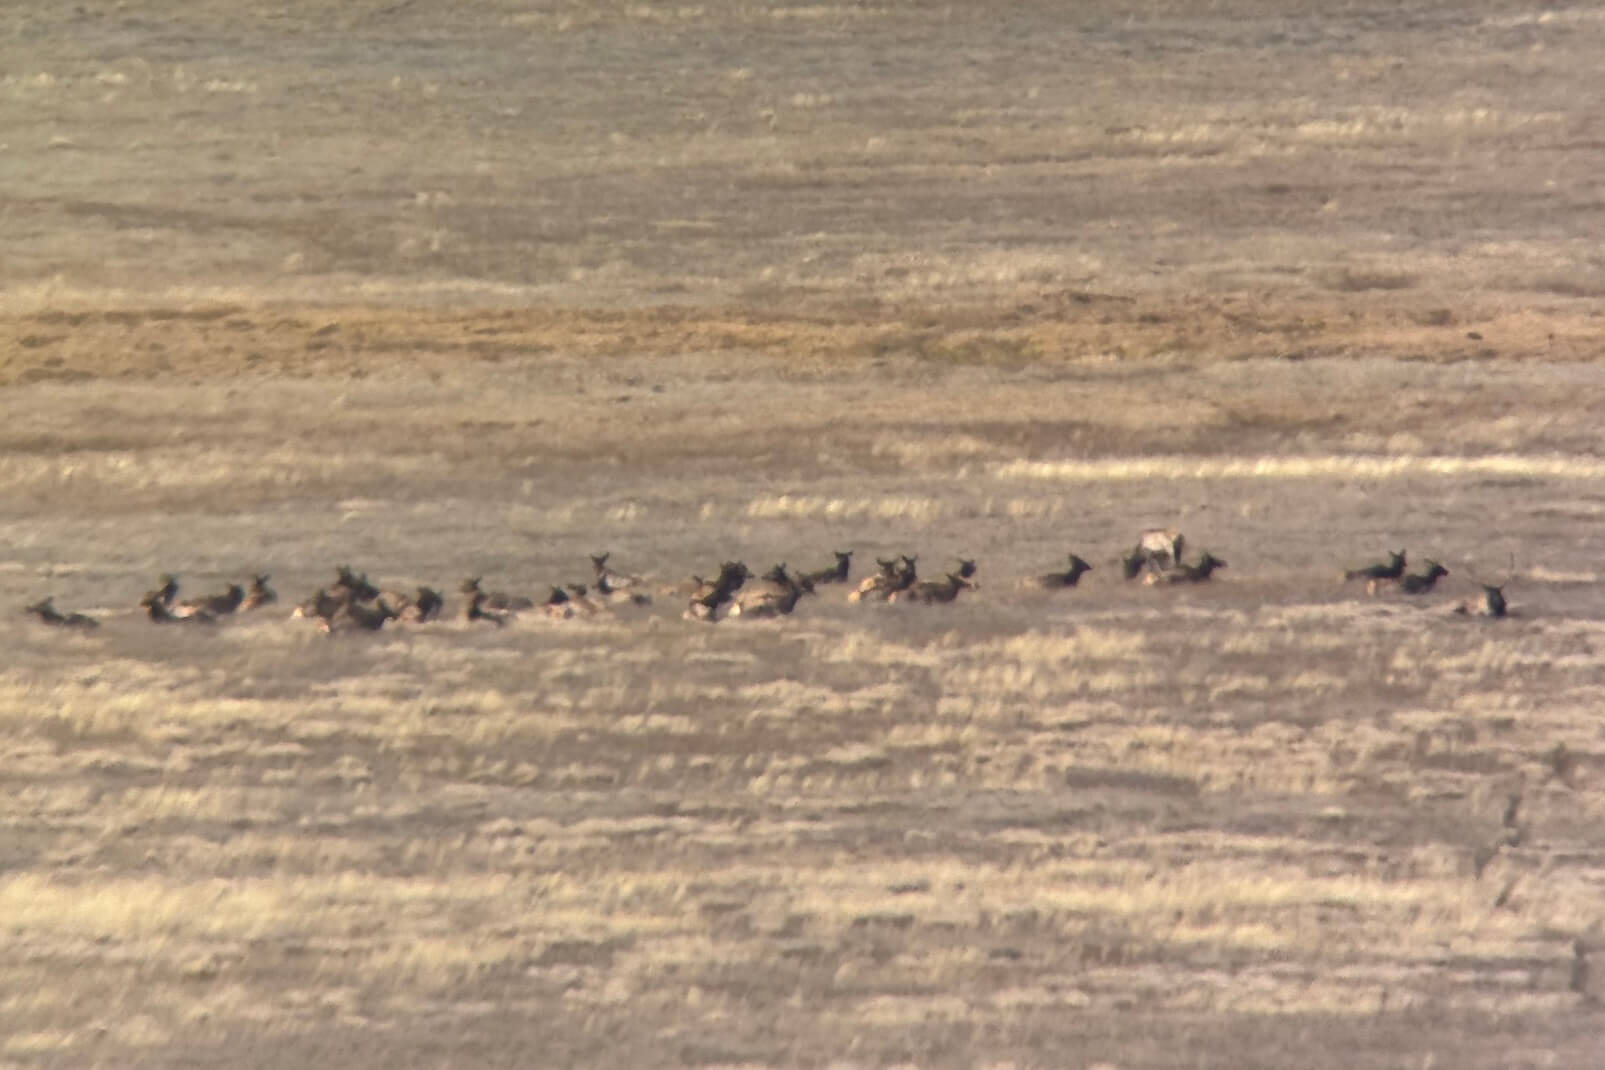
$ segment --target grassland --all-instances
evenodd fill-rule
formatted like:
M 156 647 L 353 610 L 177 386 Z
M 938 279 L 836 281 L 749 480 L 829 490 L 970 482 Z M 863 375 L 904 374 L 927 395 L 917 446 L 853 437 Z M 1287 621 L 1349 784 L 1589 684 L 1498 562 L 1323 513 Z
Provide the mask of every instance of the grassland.
M 1584 107 L 1605 26 L 1597 11 L 1424 3 L 1314 15 L 1277 2 L 1082 8 L 487 3 L 452 19 L 430 5 L 209 3 L 11 6 L 0 18 L 0 399 L 0 984 L 0 1067 L 181 1066 L 1490 1067 L 1599 1065 L 1605 937 L 1601 365 L 1600 119 Z M 981 588 L 948 607 L 861 606 L 825 589 L 783 621 L 689 624 L 672 596 L 584 619 L 475 630 L 456 622 L 330 638 L 276 610 L 201 629 L 153 627 L 135 605 L 164 570 L 195 594 L 265 571 L 288 601 L 350 562 L 389 585 L 486 583 L 539 596 L 605 548 L 659 591 L 728 557 L 815 567 L 850 547 L 861 575 L 878 554 L 979 559 Z M 1147 525 L 1175 526 L 1231 563 L 1210 585 L 1158 590 L 1122 583 L 1114 559 Z M 1369 598 L 1338 572 L 1401 545 L 1452 570 L 1433 596 Z M 1018 585 L 1078 550 L 1097 566 L 1077 590 L 1049 596 Z M 47 595 L 102 622 L 85 636 L 45 628 L 14 609 Z M 1510 619 L 1456 617 L 1449 604 L 1509 576 Z

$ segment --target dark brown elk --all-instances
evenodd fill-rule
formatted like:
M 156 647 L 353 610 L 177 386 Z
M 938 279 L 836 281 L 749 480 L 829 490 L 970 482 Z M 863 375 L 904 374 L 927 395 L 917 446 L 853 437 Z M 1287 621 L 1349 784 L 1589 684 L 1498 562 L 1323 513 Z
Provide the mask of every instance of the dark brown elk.
M 494 608 L 488 605 L 489 597 L 485 592 L 475 587 L 469 590 L 465 584 L 465 592 L 468 596 L 463 609 L 463 617 L 464 623 L 471 626 L 480 623 L 489 623 L 499 627 L 506 626 L 512 614 L 506 610 Z
M 339 593 L 333 593 L 327 589 L 321 588 L 293 610 L 292 618 L 315 618 L 326 621 L 350 602 L 349 592 L 342 588 L 337 588 Z
M 26 607 L 24 611 L 35 615 L 46 625 L 72 630 L 88 631 L 99 627 L 99 622 L 84 614 L 76 612 L 65 614 L 60 613 L 53 604 L 53 597 L 48 597 L 41 601 Z
M 337 579 L 331 591 L 338 597 L 344 597 L 349 601 L 368 602 L 377 599 L 381 592 L 369 582 L 366 574 L 357 574 L 347 565 L 337 566 Z
M 833 551 L 836 561 L 835 565 L 805 573 L 799 578 L 799 582 L 806 586 L 842 583 L 848 583 L 851 565 L 852 551 Z
M 1040 575 L 1029 581 L 1027 585 L 1045 590 L 1059 590 L 1076 587 L 1082 576 L 1093 568 L 1088 562 L 1074 553 L 1068 555 L 1069 568 L 1062 571 L 1054 571 Z
M 405 623 L 421 624 L 436 620 L 440 617 L 444 607 L 444 598 L 438 591 L 426 586 L 419 586 L 414 597 L 398 610 L 397 619 Z
M 270 576 L 266 574 L 259 574 L 253 577 L 251 587 L 240 607 L 242 611 L 253 610 L 278 601 L 278 597 L 275 591 L 269 586 Z
M 395 618 L 397 613 L 382 596 L 371 605 L 353 600 L 348 602 L 332 615 L 323 619 L 321 626 L 324 632 L 379 631 L 387 621 Z
M 1420 595 L 1428 593 L 1435 587 L 1438 579 L 1449 575 L 1449 571 L 1439 563 L 1428 559 L 1426 572 L 1407 574 L 1400 579 L 1399 588 L 1405 595 Z
M 235 613 L 243 603 L 245 598 L 245 589 L 237 584 L 229 584 L 224 593 L 197 599 L 186 600 L 170 607 L 174 617 L 186 617 L 205 612 L 215 617 Z
M 165 573 L 160 577 L 158 588 L 147 593 L 146 598 L 155 598 L 161 601 L 164 606 L 170 607 L 174 604 L 179 587 L 179 580 L 175 575 Z M 142 600 L 140 606 L 147 604 Z
M 750 574 L 744 563 L 737 561 L 727 561 L 721 564 L 718 576 L 711 582 L 694 577 L 698 584 L 697 589 L 690 600 L 684 616 L 688 619 L 711 621 L 716 620 L 719 611 L 731 601 L 735 592 L 741 588 Z
M 483 596 L 479 603 L 484 610 L 507 613 L 531 609 L 536 603 L 528 597 L 508 594 L 500 591 L 486 592 L 481 588 L 481 577 L 475 576 L 464 580 L 460 586 L 460 592 L 472 599 L 476 594 Z
M 1364 578 L 1368 583 L 1376 581 L 1396 581 L 1404 574 L 1406 566 L 1406 554 L 1404 550 L 1388 552 L 1388 560 L 1354 569 L 1344 570 L 1343 577 L 1346 582 Z

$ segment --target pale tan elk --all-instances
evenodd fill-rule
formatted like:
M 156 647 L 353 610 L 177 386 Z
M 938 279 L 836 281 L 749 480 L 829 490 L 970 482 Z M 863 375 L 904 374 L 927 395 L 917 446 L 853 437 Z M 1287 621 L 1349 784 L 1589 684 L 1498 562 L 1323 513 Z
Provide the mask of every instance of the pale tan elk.
M 1196 564 L 1181 563 L 1164 572 L 1151 572 L 1145 577 L 1143 582 L 1148 585 L 1208 582 L 1217 568 L 1227 567 L 1227 562 L 1217 558 L 1206 550 Z
M 761 577 L 761 583 L 746 586 L 733 598 L 727 616 L 751 618 L 789 615 L 806 589 L 789 573 L 783 563 L 775 566 Z
M 641 577 L 619 572 L 608 567 L 610 551 L 590 556 L 595 576 L 595 586 L 598 593 L 608 598 L 617 592 L 622 592 L 645 585 Z
M 1460 615 L 1478 616 L 1496 619 L 1507 617 L 1508 607 L 1502 586 L 1479 584 L 1482 589 L 1480 596 L 1465 600 L 1454 606 L 1453 612 Z
M 1126 579 L 1134 579 L 1145 570 L 1149 575 L 1165 572 L 1180 565 L 1186 538 L 1182 533 L 1173 529 L 1149 529 L 1140 533 L 1138 542 L 1132 550 L 1122 558 L 1123 573 Z
M 894 603 L 943 604 L 953 602 L 961 590 L 972 589 L 974 585 L 969 578 L 958 572 L 949 572 L 940 580 L 920 581 L 907 588 L 894 592 L 888 597 L 888 601 Z
M 873 601 L 886 601 L 893 594 L 913 586 L 917 581 L 917 556 L 901 555 L 895 560 L 876 559 L 881 569 L 876 575 L 866 578 L 849 596 L 850 602 Z
M 148 618 L 155 623 L 216 624 L 216 617 L 202 608 L 181 614 L 175 612 L 162 600 L 160 591 L 154 591 L 147 594 L 141 605 L 146 609 Z

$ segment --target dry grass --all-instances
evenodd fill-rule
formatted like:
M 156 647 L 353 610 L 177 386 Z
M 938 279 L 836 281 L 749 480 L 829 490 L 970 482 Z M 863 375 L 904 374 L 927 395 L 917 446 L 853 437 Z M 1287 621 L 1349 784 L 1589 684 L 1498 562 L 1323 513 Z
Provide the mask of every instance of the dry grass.
M 1599 418 L 1600 144 L 1589 108 L 1605 21 L 1586 9 L 1513 15 L 1492 2 L 1312 12 L 1275 0 L 1143 5 L 538 4 L 236 3 L 61 5 L 25 0 L 0 15 L 0 162 L 28 182 L 9 191 L 0 279 L 0 607 L 53 596 L 103 623 L 87 636 L 0 614 L 0 1067 L 381 1065 L 1115 1067 L 1596 1066 L 1605 883 Z M 591 578 L 586 555 L 604 550 L 658 593 L 729 558 L 813 568 L 849 547 L 863 576 L 876 558 L 915 552 L 926 575 L 975 557 L 981 586 L 950 606 L 855 605 L 826 587 L 782 621 L 688 624 L 677 595 L 580 619 L 477 630 L 458 622 L 327 638 L 287 612 L 347 561 L 394 588 L 484 578 L 518 593 Z M 285 602 L 209 631 L 151 626 L 134 607 L 164 570 L 195 594 L 268 570 Z M 1173 527 L 1232 562 L 1211 584 L 1150 589 L 1121 582 L 1117 558 L 1144 527 Z M 1368 597 L 1339 573 L 1400 544 L 1452 570 L 1431 598 Z M 1454 617 L 1449 603 L 1509 576 L 1510 620 Z M 1096 566 L 1073 592 L 1019 588 L 1073 550 Z

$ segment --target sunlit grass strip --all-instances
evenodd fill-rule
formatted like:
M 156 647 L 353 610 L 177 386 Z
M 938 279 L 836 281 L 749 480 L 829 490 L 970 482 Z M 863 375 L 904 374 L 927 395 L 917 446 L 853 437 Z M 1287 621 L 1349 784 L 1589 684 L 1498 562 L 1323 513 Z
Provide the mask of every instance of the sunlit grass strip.
M 1302 457 L 1212 457 L 1166 456 L 1048 461 L 1010 461 L 993 466 L 993 474 L 1000 478 L 1076 481 L 1108 481 L 1166 479 L 1288 479 L 1343 478 L 1384 479 L 1417 476 L 1491 476 L 1572 479 L 1597 479 L 1605 477 L 1605 458 L 1559 454 L 1537 455 L 1497 454 L 1471 457 L 1431 455 L 1325 455 Z

